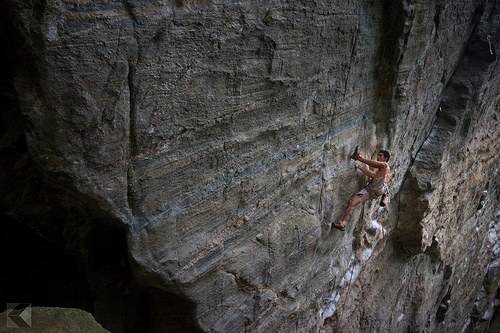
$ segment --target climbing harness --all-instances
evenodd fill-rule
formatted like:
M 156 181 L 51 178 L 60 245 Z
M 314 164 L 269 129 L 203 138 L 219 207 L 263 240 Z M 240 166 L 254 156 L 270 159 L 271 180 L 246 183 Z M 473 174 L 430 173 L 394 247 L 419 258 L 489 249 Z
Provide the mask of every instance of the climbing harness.
M 390 204 L 389 192 L 389 188 L 386 183 L 385 185 L 384 183 L 383 193 L 382 191 L 381 197 L 380 206 L 385 207 L 389 202 Z
M 389 190 L 388 186 L 385 183 L 384 185 L 384 192 L 381 197 L 380 206 L 384 207 L 388 205 L 390 203 Z M 382 231 L 383 240 L 385 241 L 385 233 L 382 219 L 380 222 Z
M 489 47 L 490 55 L 493 55 L 493 53 L 491 45 L 490 35 L 487 35 L 487 39 L 489 44 Z
M 298 252 L 302 251 L 301 250 L 301 248 L 300 235 L 298 226 L 295 226 L 295 229 L 297 233 L 298 247 Z

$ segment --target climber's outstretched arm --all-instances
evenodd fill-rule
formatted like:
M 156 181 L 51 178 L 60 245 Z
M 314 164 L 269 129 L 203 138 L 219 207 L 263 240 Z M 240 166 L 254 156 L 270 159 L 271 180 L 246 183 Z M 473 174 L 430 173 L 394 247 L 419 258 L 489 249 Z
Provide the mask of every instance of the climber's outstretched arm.
M 380 169 L 385 168 L 387 168 L 387 164 L 386 162 L 382 162 L 365 158 L 361 157 L 363 156 L 359 156 L 355 159 L 370 166 L 371 167 Z
M 356 165 L 356 168 L 363 172 L 366 176 L 373 178 L 376 177 L 378 169 L 376 167 L 375 170 L 370 170 L 365 168 L 360 165 Z
M 385 162 L 378 161 L 365 158 L 361 157 L 362 156 L 357 156 L 356 159 L 357 160 L 368 165 L 369 166 L 378 169 L 373 171 L 374 175 L 369 177 L 381 177 L 385 175 L 388 169 L 388 164 Z M 366 172 L 362 170 L 365 174 L 366 174 Z

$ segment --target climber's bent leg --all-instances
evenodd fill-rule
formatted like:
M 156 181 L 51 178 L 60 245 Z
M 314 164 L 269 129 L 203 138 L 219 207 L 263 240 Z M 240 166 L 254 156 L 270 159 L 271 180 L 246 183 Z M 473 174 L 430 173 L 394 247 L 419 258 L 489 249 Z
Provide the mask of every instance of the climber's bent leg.
M 369 196 L 369 194 L 367 190 L 366 189 L 362 189 L 359 193 L 349 200 L 348 206 L 346 210 L 342 220 L 339 225 L 345 226 L 350 219 L 356 206 L 360 203 L 364 202 L 364 201 L 368 200 Z

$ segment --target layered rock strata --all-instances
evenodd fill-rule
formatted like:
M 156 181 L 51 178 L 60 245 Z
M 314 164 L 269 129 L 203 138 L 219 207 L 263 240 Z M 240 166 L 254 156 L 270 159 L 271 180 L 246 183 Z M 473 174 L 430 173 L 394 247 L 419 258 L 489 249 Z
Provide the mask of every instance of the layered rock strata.
M 486 332 L 494 316 L 498 283 L 499 163 L 499 71 L 496 47 L 499 39 L 500 3 L 485 0 L 421 1 L 131 1 L 8 1 L 2 16 L 4 80 L 2 144 L 1 213 L 23 223 L 73 257 L 92 297 L 75 297 L 74 303 L 92 312 L 105 329 L 112 331 L 303 332 L 339 331 L 348 332 L 460 332 L 478 326 Z M 357 144 L 365 156 L 372 157 L 382 148 L 391 151 L 391 204 L 383 209 L 374 201 L 358 207 L 344 234 L 329 227 L 342 216 L 348 200 L 367 180 L 350 165 L 349 155 Z

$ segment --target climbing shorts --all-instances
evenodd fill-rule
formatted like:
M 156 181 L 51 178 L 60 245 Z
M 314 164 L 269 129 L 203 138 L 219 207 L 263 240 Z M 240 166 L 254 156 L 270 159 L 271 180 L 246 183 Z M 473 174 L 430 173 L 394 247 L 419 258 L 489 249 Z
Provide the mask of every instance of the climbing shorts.
M 368 200 L 370 200 L 378 198 L 381 195 L 372 191 L 368 191 L 366 187 L 362 189 L 356 195 L 360 197 L 360 202 L 363 203 Z

